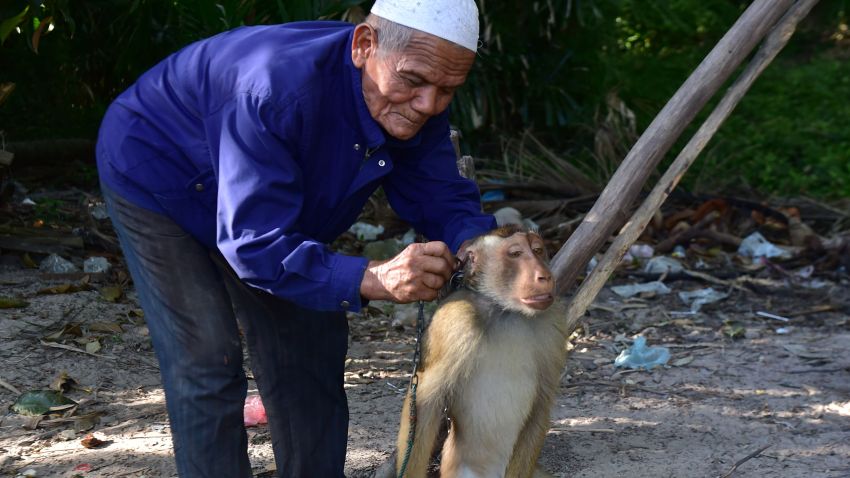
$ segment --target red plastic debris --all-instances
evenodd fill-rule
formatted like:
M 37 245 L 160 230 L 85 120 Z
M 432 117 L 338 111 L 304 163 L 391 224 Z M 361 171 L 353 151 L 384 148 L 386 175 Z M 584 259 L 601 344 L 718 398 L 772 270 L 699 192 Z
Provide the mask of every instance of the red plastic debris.
M 267 423 L 267 416 L 260 396 L 254 395 L 246 398 L 244 406 L 244 425 L 247 427 L 251 427 Z

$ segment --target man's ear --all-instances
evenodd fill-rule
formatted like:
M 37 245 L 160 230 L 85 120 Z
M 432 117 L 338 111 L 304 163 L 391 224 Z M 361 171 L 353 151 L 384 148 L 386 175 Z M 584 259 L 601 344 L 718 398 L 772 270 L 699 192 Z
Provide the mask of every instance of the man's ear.
M 377 34 L 373 27 L 367 23 L 361 23 L 355 27 L 353 37 L 351 49 L 352 61 L 355 67 L 359 69 L 364 67 L 367 59 L 374 56 L 377 46 Z

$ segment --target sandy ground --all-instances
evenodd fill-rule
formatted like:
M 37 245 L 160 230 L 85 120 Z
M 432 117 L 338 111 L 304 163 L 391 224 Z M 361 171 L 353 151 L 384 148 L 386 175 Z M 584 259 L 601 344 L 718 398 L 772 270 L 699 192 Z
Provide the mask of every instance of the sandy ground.
M 850 477 L 850 321 L 847 314 L 850 288 L 845 280 L 814 291 L 782 287 L 762 288 L 759 293 L 733 291 L 729 298 L 692 316 L 673 314 L 686 308 L 674 295 L 623 301 L 606 289 L 584 321 L 565 370 L 541 460 L 544 467 L 561 477 Z M 31 469 L 40 477 L 175 477 L 168 422 L 157 367 L 144 322 L 134 312 L 138 307 L 131 290 L 119 302 L 110 302 L 96 289 L 103 285 L 92 279 L 93 290 L 54 294 L 37 294 L 46 287 L 79 282 L 79 276 L 46 276 L 6 256 L 0 266 L 0 296 L 25 298 L 29 307 L 0 310 L 0 379 L 22 391 L 44 389 L 63 371 L 80 384 L 66 395 L 81 403 L 74 415 L 102 414 L 92 430 L 107 444 L 97 449 L 86 449 L 80 444 L 90 420 L 43 420 L 36 429 L 26 429 L 27 419 L 5 412 L 18 395 L 0 387 L 0 476 L 12 476 Z M 350 316 L 351 334 L 346 380 L 351 416 L 346 475 L 353 477 L 367 476 L 390 454 L 412 359 L 413 327 L 392 325 L 394 312 L 386 303 L 366 314 Z M 672 351 L 671 365 L 648 372 L 614 369 L 613 360 L 637 332 L 646 336 L 650 344 L 664 344 Z M 249 429 L 251 459 L 257 475 L 274 469 L 269 433 L 263 426 Z M 59 343 L 80 349 L 95 337 L 103 347 L 94 354 L 50 346 L 45 337 L 69 324 L 78 324 L 81 337 L 64 336 Z M 759 310 L 788 315 L 831 304 L 838 310 L 801 315 L 786 323 L 755 316 Z M 704 286 L 693 282 L 669 282 L 675 292 Z M 742 338 L 732 339 L 727 333 L 730 322 L 742 326 Z M 761 453 L 747 460 L 742 459 L 766 446 Z M 778 327 L 788 327 L 788 334 L 777 334 Z

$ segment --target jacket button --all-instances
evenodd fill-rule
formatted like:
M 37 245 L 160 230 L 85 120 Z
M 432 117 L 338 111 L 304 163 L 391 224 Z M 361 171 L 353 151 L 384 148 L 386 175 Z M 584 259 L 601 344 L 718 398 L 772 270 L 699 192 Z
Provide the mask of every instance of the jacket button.
M 202 192 L 204 189 L 204 185 L 200 183 L 197 183 L 195 186 L 195 190 L 199 192 Z
M 353 145 L 354 150 L 359 151 L 360 149 L 360 145 L 358 144 L 354 144 L 354 147 Z
M 384 167 L 386 163 L 384 160 L 380 160 L 379 159 L 378 164 L 380 167 Z
M 346 309 L 350 307 L 350 305 L 349 301 L 345 300 L 343 300 L 340 304 L 340 306 L 344 309 Z

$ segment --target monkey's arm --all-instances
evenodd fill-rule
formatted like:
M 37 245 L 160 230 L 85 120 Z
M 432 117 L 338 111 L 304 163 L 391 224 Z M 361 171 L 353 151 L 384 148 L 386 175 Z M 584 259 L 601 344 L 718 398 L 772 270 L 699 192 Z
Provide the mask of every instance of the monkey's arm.
M 437 436 L 441 425 L 443 402 L 438 396 L 434 396 L 431 389 L 424 385 L 421 390 L 417 392 L 416 415 L 416 431 L 413 443 L 409 443 L 411 400 L 411 394 L 409 390 L 404 402 L 397 442 L 396 473 L 400 473 L 408 447 L 412 447 L 404 474 L 405 478 L 425 478 L 427 474 L 427 468 L 435 446 Z M 422 376 L 420 382 L 421 386 L 425 384 L 426 377 Z

